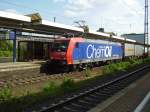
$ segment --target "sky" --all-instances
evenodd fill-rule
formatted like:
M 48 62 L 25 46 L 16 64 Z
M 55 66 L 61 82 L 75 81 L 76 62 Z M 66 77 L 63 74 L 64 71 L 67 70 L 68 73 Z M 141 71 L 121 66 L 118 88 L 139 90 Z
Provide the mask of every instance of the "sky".
M 91 30 L 97 30 L 101 27 L 103 27 L 104 28 L 106 32 L 113 32 L 118 34 L 118 35 L 126 33 L 143 33 L 144 31 L 144 1 L 146 0 L 0 0 L 0 10 L 24 15 L 33 13 L 38 12 L 42 17 L 44 19 L 48 20 L 53 21 L 54 17 L 56 17 L 56 22 L 60 23 L 65 24 L 76 26 L 75 21 L 82 20 L 84 20 Z

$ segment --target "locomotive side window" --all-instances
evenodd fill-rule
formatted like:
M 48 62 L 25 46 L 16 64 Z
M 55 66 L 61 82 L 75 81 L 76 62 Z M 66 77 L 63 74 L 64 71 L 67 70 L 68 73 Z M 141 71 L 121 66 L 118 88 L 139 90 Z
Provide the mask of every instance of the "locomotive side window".
M 76 43 L 75 47 L 78 48 L 79 47 L 79 43 Z
M 66 42 L 57 42 L 53 44 L 52 47 L 52 51 L 59 52 L 63 52 L 67 51 L 68 45 L 70 43 Z

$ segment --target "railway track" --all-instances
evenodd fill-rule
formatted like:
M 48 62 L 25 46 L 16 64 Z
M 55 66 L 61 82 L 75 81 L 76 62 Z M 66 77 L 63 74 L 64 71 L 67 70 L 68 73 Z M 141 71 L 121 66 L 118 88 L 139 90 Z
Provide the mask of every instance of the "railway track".
M 9 73 L 8 77 L 6 72 L 5 74 L 4 72 L 3 76 L 0 77 L 0 88 L 6 87 L 9 86 L 13 87 L 20 86 L 35 84 L 43 81 L 54 80 L 61 80 L 65 78 L 63 77 L 69 77 L 79 80 L 85 76 L 80 73 L 76 73 L 75 71 L 72 71 L 68 73 L 68 72 L 52 73 L 53 74 L 40 73 L 40 72 L 36 67 L 36 69 L 31 71 L 29 70 L 27 70 L 23 72 L 18 71 L 14 73 L 12 72 L 12 75 L 10 75 L 11 73 Z M 19 73 L 21 75 L 18 75 Z M 95 68 L 97 68 L 96 66 Z M 39 72 L 37 72 L 38 70 Z M 16 73 L 17 75 L 15 75 Z
M 44 81 L 50 80 L 51 79 L 55 80 L 58 79 L 62 79 L 67 76 L 72 76 L 69 74 L 62 73 L 64 74 L 56 74 L 50 75 L 42 74 L 27 76 L 22 77 L 20 76 L 13 77 L 1 78 L 0 81 L 0 88 L 1 88 L 5 87 L 10 86 L 12 87 L 25 85 L 38 83 Z
M 92 88 L 87 91 L 85 91 L 74 96 L 66 99 L 54 104 L 52 104 L 48 106 L 42 106 L 42 109 L 34 112 L 86 112 L 94 107 L 98 104 L 105 100 L 116 93 L 130 84 L 134 81 L 143 76 L 143 71 L 150 67 L 150 65 L 147 65 L 134 71 L 130 73 L 124 75 L 109 82 L 103 84 L 99 86 Z
M 69 73 L 64 71 L 63 72 L 55 70 L 50 71 L 47 71 L 47 69 L 49 70 L 50 67 L 47 66 L 49 66 L 48 64 L 43 62 L 44 61 L 40 61 L 40 62 L 31 63 L 23 62 L 24 63 L 19 62 L 15 64 L 12 63 L 0 64 L 0 88 L 6 87 L 9 86 L 14 87 L 18 86 L 22 86 L 32 84 L 38 83 L 44 81 L 60 79 L 60 80 L 64 78 L 65 77 L 70 77 L 78 80 L 81 77 L 85 77 L 80 74 L 79 74 L 74 71 L 70 71 Z M 43 71 L 40 71 L 44 69 L 44 73 Z M 95 68 L 97 68 L 96 66 Z

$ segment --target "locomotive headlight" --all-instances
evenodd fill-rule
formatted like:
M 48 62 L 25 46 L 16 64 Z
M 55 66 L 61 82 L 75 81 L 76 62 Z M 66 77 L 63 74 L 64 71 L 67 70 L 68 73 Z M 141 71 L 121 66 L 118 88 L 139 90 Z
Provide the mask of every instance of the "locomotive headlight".
M 65 65 L 66 63 L 66 61 L 64 61 L 61 63 Z

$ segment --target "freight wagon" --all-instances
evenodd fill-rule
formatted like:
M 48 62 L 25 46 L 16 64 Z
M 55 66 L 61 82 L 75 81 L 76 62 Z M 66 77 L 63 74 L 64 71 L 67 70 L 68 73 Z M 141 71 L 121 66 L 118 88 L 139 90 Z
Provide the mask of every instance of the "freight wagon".
M 144 46 L 142 45 L 133 44 L 129 43 L 125 43 L 124 46 L 124 57 L 136 57 L 134 56 L 139 57 L 140 57 L 144 55 Z

